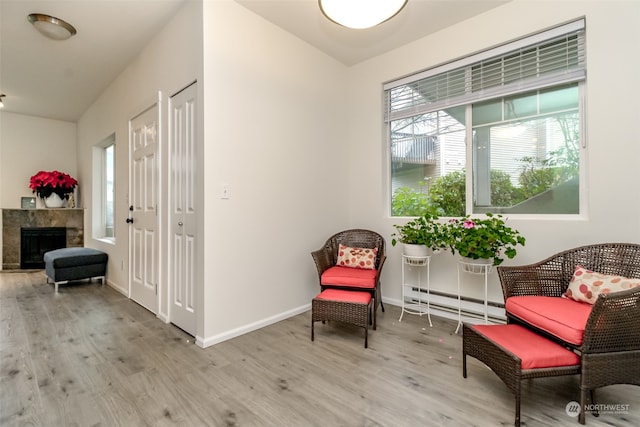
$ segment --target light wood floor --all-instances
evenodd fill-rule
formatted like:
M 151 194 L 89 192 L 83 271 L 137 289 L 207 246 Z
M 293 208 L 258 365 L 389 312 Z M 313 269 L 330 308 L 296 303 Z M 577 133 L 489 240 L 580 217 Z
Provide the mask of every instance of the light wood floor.
M 310 312 L 206 349 L 195 346 L 190 336 L 167 324 L 107 286 L 86 282 L 61 287 L 57 296 L 41 272 L 0 272 L 0 426 L 326 426 L 510 426 L 514 420 L 514 398 L 494 373 L 474 359 L 469 359 L 469 378 L 461 378 L 461 337 L 452 333 L 456 322 L 434 317 L 434 328 L 429 328 L 426 317 L 406 316 L 398 323 L 399 308 L 386 304 L 386 313 L 379 313 L 378 330 L 369 332 L 369 349 L 364 349 L 362 330 L 344 325 L 316 323 L 316 342 L 310 342 Z M 522 414 L 523 426 L 578 426 L 577 420 L 566 415 L 565 405 L 578 398 L 578 380 L 576 376 L 532 380 L 524 384 Z M 587 414 L 587 426 L 640 426 L 640 387 L 622 385 L 603 388 L 597 394 L 598 403 L 630 405 L 623 414 L 606 413 L 597 418 Z

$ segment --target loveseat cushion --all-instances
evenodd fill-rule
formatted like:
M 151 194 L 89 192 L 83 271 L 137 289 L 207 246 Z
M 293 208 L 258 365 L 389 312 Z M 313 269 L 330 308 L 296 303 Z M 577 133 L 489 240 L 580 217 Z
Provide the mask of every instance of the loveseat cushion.
M 578 346 L 582 344 L 586 324 L 593 305 L 559 297 L 537 296 L 515 296 L 507 298 L 505 305 L 506 312 L 511 315 L 566 342 Z
M 334 266 L 324 271 L 321 277 L 321 285 L 331 285 L 350 286 L 358 288 L 367 288 L 374 289 L 376 284 L 377 270 L 364 269 L 338 266 Z

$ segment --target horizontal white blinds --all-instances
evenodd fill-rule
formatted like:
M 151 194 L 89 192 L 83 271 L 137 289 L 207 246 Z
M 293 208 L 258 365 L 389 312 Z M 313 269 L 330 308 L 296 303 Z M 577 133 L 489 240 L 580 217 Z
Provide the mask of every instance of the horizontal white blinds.
M 566 83 L 579 81 L 586 78 L 585 43 L 585 20 L 580 20 L 539 33 L 432 69 L 385 84 L 385 120 L 389 121 L 446 108 Z

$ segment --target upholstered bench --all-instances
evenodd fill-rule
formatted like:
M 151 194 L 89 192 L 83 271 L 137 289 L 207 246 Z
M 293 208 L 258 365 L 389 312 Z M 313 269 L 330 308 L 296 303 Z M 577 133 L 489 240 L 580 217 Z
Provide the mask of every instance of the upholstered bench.
M 466 356 L 468 355 L 479 360 L 492 369 L 515 395 L 515 427 L 520 426 L 521 381 L 527 379 L 565 375 L 580 374 L 580 357 L 575 353 L 550 340 L 517 324 L 499 325 L 473 325 L 463 324 L 463 377 L 467 378 L 467 369 Z
M 47 277 L 47 283 L 52 282 L 55 284 L 55 292 L 58 292 L 58 284 L 73 280 L 90 279 L 94 277 L 100 277 L 103 285 L 105 280 L 108 255 L 96 249 L 81 247 L 70 247 L 49 251 L 44 254 L 45 270 Z
M 364 336 L 365 340 L 364 347 L 368 348 L 368 326 L 370 317 L 372 300 L 371 294 L 367 292 L 332 289 L 326 289 L 316 296 L 312 301 L 311 340 L 314 341 L 314 323 L 317 321 L 338 321 L 355 325 L 364 328 L 365 332 Z

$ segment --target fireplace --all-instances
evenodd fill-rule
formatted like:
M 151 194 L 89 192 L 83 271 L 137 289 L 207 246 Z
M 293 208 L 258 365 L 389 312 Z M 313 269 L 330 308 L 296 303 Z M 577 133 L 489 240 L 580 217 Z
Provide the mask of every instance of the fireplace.
M 67 235 L 65 227 L 31 227 L 27 228 L 21 228 L 20 265 L 20 269 L 43 269 L 45 266 L 43 259 L 44 253 L 49 251 L 66 247 Z
M 43 228 L 63 228 L 66 233 L 66 241 L 58 247 L 83 247 L 84 225 L 83 227 L 84 210 L 75 208 L 51 209 L 1 209 L 2 217 L 2 252 L 2 270 L 22 269 L 22 235 L 21 229 Z M 39 253 L 37 262 L 42 262 L 42 258 Z M 42 247 L 37 251 L 42 253 Z

